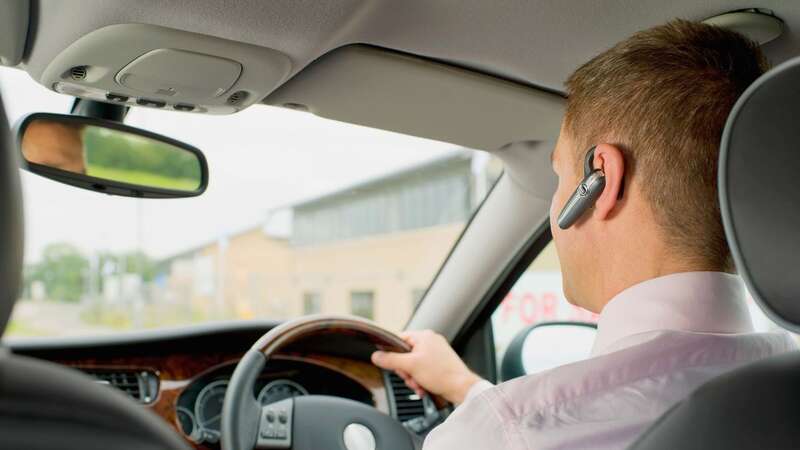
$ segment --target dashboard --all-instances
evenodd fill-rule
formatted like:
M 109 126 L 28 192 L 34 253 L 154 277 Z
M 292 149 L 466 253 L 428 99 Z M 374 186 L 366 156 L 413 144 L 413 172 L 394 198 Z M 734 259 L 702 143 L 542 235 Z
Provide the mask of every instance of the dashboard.
M 290 360 L 276 360 L 261 374 L 256 383 L 253 395 L 262 406 L 277 402 L 289 398 L 306 395 L 329 395 L 352 399 L 371 406 L 375 406 L 370 390 L 347 376 L 315 364 Z M 176 405 L 177 422 L 183 434 L 193 442 L 215 444 L 219 442 L 220 434 L 220 422 L 223 402 L 234 365 L 228 365 L 209 373 L 191 383 L 179 396 Z
M 218 450 L 219 446 L 222 405 L 230 378 L 240 358 L 262 335 L 278 324 L 268 321 L 210 324 L 176 329 L 121 334 L 89 338 L 27 339 L 8 339 L 3 342 L 12 352 L 61 364 L 80 370 L 100 383 L 109 385 L 123 392 L 162 418 L 198 450 Z M 254 387 L 253 397 L 264 405 L 291 397 L 307 395 L 325 395 L 346 398 L 369 405 L 403 423 L 411 431 L 423 436 L 432 426 L 423 418 L 432 410 L 447 413 L 447 406 L 441 399 L 419 398 L 394 374 L 380 370 L 368 361 L 375 344 L 332 332 L 300 341 L 282 350 L 268 361 Z

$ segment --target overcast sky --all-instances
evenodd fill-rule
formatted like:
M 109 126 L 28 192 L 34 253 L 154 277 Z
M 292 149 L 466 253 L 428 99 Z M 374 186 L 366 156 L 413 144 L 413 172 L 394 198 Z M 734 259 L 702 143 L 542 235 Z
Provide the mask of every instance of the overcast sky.
M 210 170 L 210 187 L 201 197 L 187 199 L 135 199 L 108 196 L 57 183 L 23 171 L 26 219 L 26 261 L 37 260 L 45 244 L 62 241 L 73 243 L 87 253 L 98 250 L 128 250 L 140 246 L 153 257 L 163 257 L 258 223 L 269 209 L 340 188 L 361 180 L 440 156 L 455 149 L 453 145 L 322 119 L 309 114 L 261 105 L 256 105 L 242 112 L 226 117 L 133 108 L 125 123 L 185 141 L 201 149 L 207 157 Z M 0 88 L 10 122 L 14 123 L 22 115 L 38 111 L 68 113 L 72 98 L 49 91 L 34 81 L 23 71 L 0 67 Z

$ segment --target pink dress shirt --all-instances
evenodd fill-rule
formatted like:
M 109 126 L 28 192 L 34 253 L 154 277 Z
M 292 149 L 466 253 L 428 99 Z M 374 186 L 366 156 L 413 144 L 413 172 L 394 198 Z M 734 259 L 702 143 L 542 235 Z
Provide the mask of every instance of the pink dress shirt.
M 466 399 L 445 422 L 431 432 L 424 443 L 424 450 L 509 449 L 625 449 L 665 411 L 706 381 L 739 366 L 768 356 L 795 349 L 793 338 L 786 332 L 755 333 L 747 307 L 744 287 L 739 277 L 717 272 L 688 272 L 668 275 L 640 283 L 621 292 L 606 305 L 600 316 L 597 336 L 589 359 L 523 377 L 494 386 L 484 380 L 472 387 Z

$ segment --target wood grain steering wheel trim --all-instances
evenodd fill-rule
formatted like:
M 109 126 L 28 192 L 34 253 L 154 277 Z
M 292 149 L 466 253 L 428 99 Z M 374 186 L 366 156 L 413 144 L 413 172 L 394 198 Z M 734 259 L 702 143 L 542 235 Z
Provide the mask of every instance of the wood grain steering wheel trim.
M 322 315 L 304 317 L 289 321 L 277 326 L 265 334 L 253 345 L 253 349 L 259 350 L 268 358 L 275 354 L 285 347 L 299 340 L 310 336 L 327 334 L 348 335 L 368 340 L 381 350 L 406 353 L 411 350 L 408 344 L 403 341 L 400 337 L 370 321 L 364 319 L 342 316 Z
M 365 339 L 374 344 L 377 349 L 385 351 L 404 353 L 411 351 L 411 347 L 397 335 L 368 320 L 350 316 L 324 315 L 312 315 L 291 320 L 275 327 L 265 334 L 251 347 L 259 351 L 268 359 L 274 356 L 280 358 L 280 352 L 287 346 L 304 338 L 316 335 L 334 334 L 351 336 L 361 339 Z M 437 407 L 443 408 L 450 404 L 442 397 L 435 394 L 430 394 Z

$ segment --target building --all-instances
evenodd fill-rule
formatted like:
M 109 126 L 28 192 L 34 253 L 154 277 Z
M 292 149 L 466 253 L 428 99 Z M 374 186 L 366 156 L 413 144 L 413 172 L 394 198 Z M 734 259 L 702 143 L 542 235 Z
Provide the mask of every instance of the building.
M 458 151 L 437 159 L 270 212 L 265 222 L 172 257 L 163 262 L 166 278 L 164 295 L 173 301 L 191 304 L 193 314 L 223 318 L 268 318 L 283 319 L 313 313 L 354 314 L 373 319 L 390 329 L 401 329 L 438 270 L 477 204 L 484 198 L 487 188 L 500 175 L 501 163 L 476 152 Z

